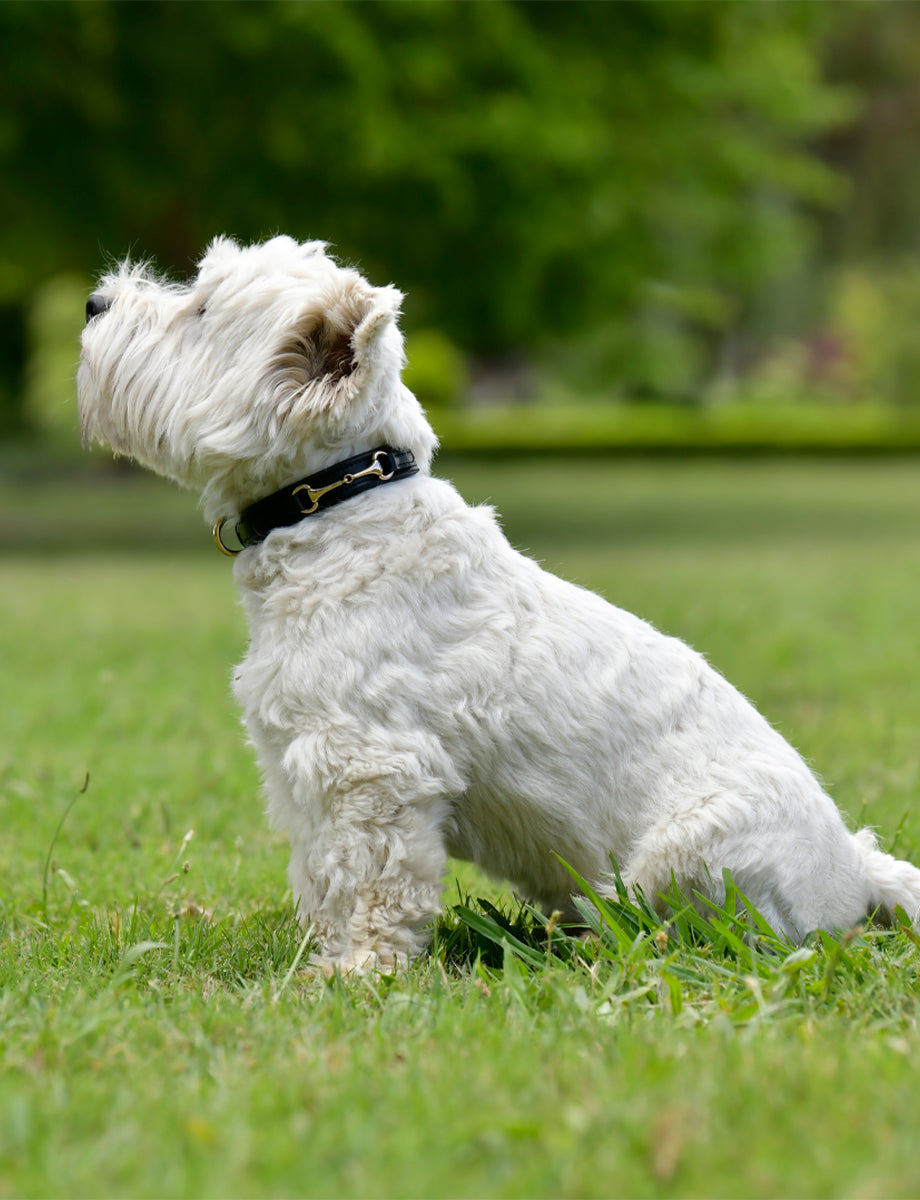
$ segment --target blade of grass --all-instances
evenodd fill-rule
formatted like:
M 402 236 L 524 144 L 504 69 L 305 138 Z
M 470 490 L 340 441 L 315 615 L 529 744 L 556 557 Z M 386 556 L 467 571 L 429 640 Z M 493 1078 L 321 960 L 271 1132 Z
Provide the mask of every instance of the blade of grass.
M 472 929 L 488 940 L 494 942 L 504 949 L 509 949 L 530 966 L 535 967 L 543 967 L 545 960 L 544 956 L 521 941 L 492 918 L 477 912 L 465 905 L 456 905 L 453 911 Z

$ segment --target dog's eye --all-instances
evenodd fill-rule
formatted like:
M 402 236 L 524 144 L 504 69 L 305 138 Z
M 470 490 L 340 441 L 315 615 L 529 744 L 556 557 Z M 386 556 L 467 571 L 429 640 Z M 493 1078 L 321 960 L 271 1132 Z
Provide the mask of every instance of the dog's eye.
M 198 308 L 196 316 L 201 319 L 206 313 L 207 311 L 207 306 L 203 304 Z

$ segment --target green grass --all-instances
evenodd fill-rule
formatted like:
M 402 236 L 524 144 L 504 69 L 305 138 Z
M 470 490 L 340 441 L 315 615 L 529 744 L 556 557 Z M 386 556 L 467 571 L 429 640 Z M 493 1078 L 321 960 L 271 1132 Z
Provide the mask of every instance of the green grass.
M 785 946 L 742 913 L 718 915 L 702 930 L 686 914 L 669 940 L 635 905 L 608 905 L 590 942 L 546 931 L 503 889 L 457 863 L 431 954 L 402 976 L 328 981 L 304 971 L 285 878 L 286 850 L 262 820 L 257 777 L 227 686 L 246 639 L 227 563 L 211 547 L 191 499 L 146 480 L 0 488 L 0 1196 L 917 1196 L 920 949 L 909 931 L 869 928 L 813 938 L 802 951 Z M 852 820 L 877 825 L 886 845 L 920 861 L 918 682 L 920 678 L 920 491 L 914 462 L 542 462 L 443 463 L 469 497 L 495 502 L 516 545 L 700 647 L 813 761 Z

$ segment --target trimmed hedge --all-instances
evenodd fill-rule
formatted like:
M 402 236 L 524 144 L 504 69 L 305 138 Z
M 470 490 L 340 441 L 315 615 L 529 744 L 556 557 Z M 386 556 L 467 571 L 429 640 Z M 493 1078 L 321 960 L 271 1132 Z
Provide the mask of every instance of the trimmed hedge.
M 610 453 L 910 453 L 920 452 L 920 409 L 904 409 L 882 405 L 835 406 L 825 405 L 716 405 L 705 407 L 621 404 L 576 406 L 535 404 L 468 408 L 430 413 L 445 453 L 539 453 L 592 451 Z

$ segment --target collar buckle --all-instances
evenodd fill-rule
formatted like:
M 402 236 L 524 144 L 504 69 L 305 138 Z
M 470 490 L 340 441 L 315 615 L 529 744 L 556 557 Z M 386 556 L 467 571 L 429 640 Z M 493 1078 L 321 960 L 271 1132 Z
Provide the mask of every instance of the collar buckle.
M 298 500 L 303 516 L 310 515 L 318 510 L 320 499 L 326 494 L 344 486 L 350 485 L 360 478 L 371 476 L 376 476 L 379 482 L 386 482 L 393 478 L 396 469 L 389 452 L 385 450 L 376 450 L 373 455 L 373 462 L 363 470 L 344 474 L 341 478 L 321 487 L 315 488 L 306 483 L 293 488 L 291 495 L 295 497 L 302 492 L 306 492 L 311 507 L 304 507 L 304 501 Z M 382 459 L 390 459 L 388 474 L 382 464 Z

